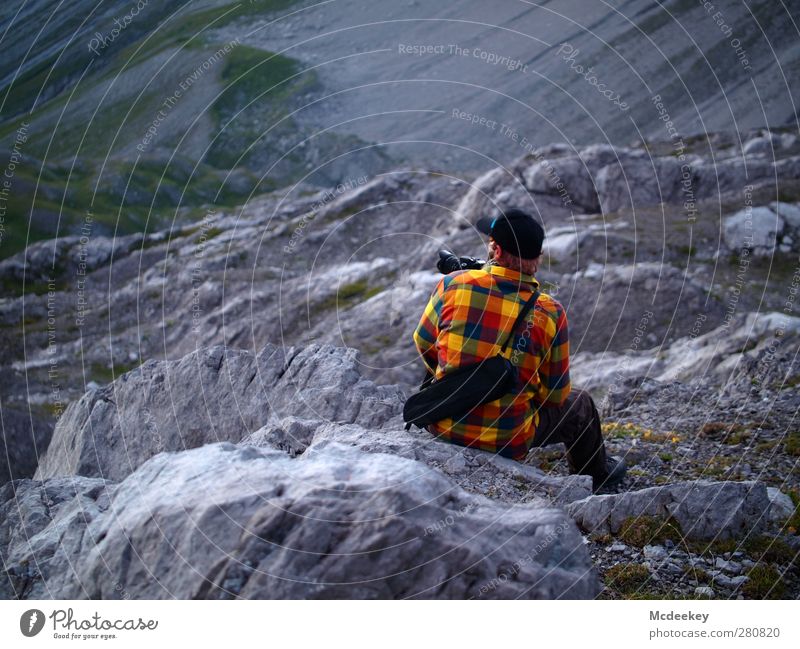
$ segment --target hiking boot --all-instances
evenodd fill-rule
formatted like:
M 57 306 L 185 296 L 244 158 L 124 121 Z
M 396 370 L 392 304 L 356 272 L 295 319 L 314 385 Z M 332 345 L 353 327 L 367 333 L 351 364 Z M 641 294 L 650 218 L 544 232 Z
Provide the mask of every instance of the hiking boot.
M 625 478 L 627 471 L 627 467 L 623 458 L 615 456 L 607 458 L 606 463 L 607 470 L 604 476 L 596 477 L 593 478 L 593 492 L 596 493 L 601 490 L 604 490 L 619 484 Z

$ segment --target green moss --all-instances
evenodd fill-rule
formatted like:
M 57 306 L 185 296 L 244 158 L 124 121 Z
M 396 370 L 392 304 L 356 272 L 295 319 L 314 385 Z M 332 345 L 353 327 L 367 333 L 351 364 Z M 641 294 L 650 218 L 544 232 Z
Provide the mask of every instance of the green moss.
M 798 553 L 790 546 L 780 538 L 764 535 L 748 539 L 744 542 L 743 547 L 744 551 L 755 561 L 761 561 L 784 565 L 797 565 L 798 561 Z
M 97 363 L 92 364 L 89 369 L 89 380 L 93 380 L 100 384 L 105 384 L 110 383 L 115 380 L 120 376 L 138 367 L 140 364 L 139 362 L 119 364 L 112 367 Z
M 611 589 L 624 595 L 630 595 L 640 590 L 647 584 L 650 579 L 650 574 L 648 569 L 644 566 L 640 564 L 628 563 L 621 563 L 613 566 L 605 572 L 604 579 L 607 586 Z
M 736 445 L 747 441 L 752 434 L 750 430 L 741 424 L 721 422 L 707 422 L 701 429 L 700 434 L 704 437 L 730 445 Z
M 754 451 L 760 453 L 769 451 L 773 449 L 779 444 L 779 440 L 771 440 L 769 441 L 761 442 L 755 445 L 753 448 Z
M 755 565 L 747 574 L 749 580 L 742 586 L 742 593 L 747 597 L 754 599 L 782 599 L 785 593 L 785 586 L 778 571 L 774 567 L 763 565 Z
M 666 519 L 649 516 L 639 516 L 626 518 L 622 524 L 618 536 L 623 542 L 636 547 L 643 547 L 649 544 L 663 544 L 667 539 L 677 543 L 682 542 L 684 537 L 679 524 L 674 518 Z
M 686 541 L 687 548 L 691 553 L 706 556 L 715 556 L 737 551 L 740 546 L 739 541 L 732 539 L 720 539 L 711 541 Z
M 604 545 L 608 545 L 612 543 L 615 539 L 609 534 L 605 533 L 603 534 L 593 533 L 588 536 L 590 541 Z
M 336 294 L 330 296 L 319 303 L 316 308 L 321 311 L 333 309 L 346 309 L 357 303 L 362 302 L 379 293 L 384 289 L 377 286 L 370 287 L 366 280 L 360 280 L 344 285 L 340 286 Z
M 800 374 L 798 374 L 793 376 L 787 377 L 782 381 L 776 381 L 771 387 L 774 389 L 788 389 L 797 387 L 800 383 Z
M 201 229 L 200 235 L 196 238 L 195 243 L 202 244 L 218 236 L 224 232 L 224 230 L 220 228 L 216 227 L 211 227 L 204 230 Z
M 800 432 L 792 432 L 787 435 L 784 440 L 784 447 L 787 454 L 794 456 L 800 456 Z
M 283 138 L 296 138 L 298 129 L 293 119 L 285 119 L 298 102 L 296 98 L 308 92 L 318 84 L 314 71 L 302 72 L 302 66 L 298 61 L 275 53 L 239 44 L 226 56 L 220 78 L 225 89 L 211 107 L 211 113 L 217 122 L 219 134 L 211 146 L 207 159 L 211 164 L 219 168 L 227 168 L 240 163 L 240 154 L 249 150 L 251 154 L 259 147 L 249 148 L 256 142 L 263 144 Z M 300 162 L 290 155 L 285 160 L 290 164 Z M 270 124 L 269 134 L 264 132 L 264 124 Z
M 796 535 L 800 529 L 800 493 L 795 490 L 790 490 L 789 495 L 795 507 L 794 513 L 787 519 L 786 526 L 789 532 Z
M 709 575 L 707 571 L 702 568 L 694 566 L 687 566 L 684 571 L 684 575 L 688 577 L 696 580 L 700 583 L 710 584 L 713 579 L 711 575 Z

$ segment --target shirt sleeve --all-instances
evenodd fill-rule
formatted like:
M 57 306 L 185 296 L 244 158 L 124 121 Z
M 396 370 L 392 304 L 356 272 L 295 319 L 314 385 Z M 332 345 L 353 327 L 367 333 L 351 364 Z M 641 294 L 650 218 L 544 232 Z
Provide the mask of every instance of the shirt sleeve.
M 569 371 L 569 355 L 568 324 L 565 310 L 559 305 L 556 320 L 556 330 L 538 371 L 540 383 L 536 399 L 540 404 L 561 406 L 570 394 L 571 386 Z
M 442 298 L 445 278 L 441 279 L 430 298 L 417 327 L 413 335 L 413 339 L 417 350 L 425 363 L 427 371 L 434 374 L 438 364 L 438 353 L 436 345 L 439 334 L 440 317 L 443 303 Z

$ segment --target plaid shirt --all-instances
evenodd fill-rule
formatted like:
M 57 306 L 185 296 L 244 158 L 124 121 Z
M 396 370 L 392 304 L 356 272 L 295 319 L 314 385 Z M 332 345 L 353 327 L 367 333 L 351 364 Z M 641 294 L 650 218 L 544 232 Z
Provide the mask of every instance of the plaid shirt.
M 550 295 L 541 294 L 536 305 L 526 317 L 525 325 L 519 325 L 505 353 L 519 369 L 519 382 L 511 392 L 497 400 L 479 406 L 458 419 L 445 419 L 430 426 L 431 432 L 454 443 L 494 452 L 519 460 L 525 457 L 531 445 L 539 419 L 537 405 L 561 405 L 570 393 L 568 329 L 566 313 L 562 305 Z M 539 285 L 535 277 L 489 263 L 480 270 L 469 270 L 452 273 L 442 278 L 433 293 L 414 334 L 414 342 L 429 370 L 438 378 L 458 367 L 475 363 L 497 354 L 525 302 Z

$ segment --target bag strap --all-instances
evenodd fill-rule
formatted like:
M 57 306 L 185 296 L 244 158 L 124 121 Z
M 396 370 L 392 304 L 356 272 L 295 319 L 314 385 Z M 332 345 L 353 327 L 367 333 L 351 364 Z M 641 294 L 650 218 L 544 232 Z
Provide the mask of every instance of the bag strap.
M 529 312 L 535 305 L 538 300 L 540 293 L 538 289 L 534 289 L 533 295 L 531 297 L 522 308 L 510 332 L 501 348 L 501 353 L 505 352 L 508 345 L 514 335 L 516 329 L 520 322 L 522 322 Z

